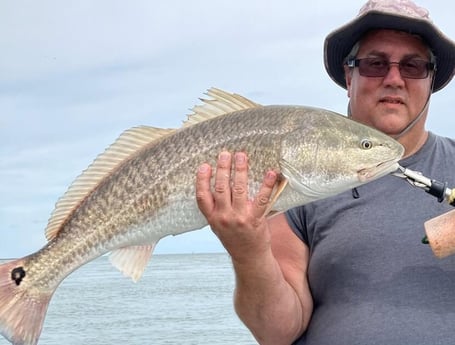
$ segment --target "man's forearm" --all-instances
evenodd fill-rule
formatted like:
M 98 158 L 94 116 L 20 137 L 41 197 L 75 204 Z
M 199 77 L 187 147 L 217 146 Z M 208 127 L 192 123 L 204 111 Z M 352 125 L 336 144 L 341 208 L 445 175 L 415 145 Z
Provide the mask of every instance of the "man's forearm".
M 280 267 L 270 250 L 260 257 L 255 257 L 247 263 L 240 263 L 233 261 L 236 274 L 235 309 L 240 318 L 254 335 L 261 345 L 289 345 L 303 332 L 305 325 L 302 305 L 297 294 L 290 284 L 285 280 Z

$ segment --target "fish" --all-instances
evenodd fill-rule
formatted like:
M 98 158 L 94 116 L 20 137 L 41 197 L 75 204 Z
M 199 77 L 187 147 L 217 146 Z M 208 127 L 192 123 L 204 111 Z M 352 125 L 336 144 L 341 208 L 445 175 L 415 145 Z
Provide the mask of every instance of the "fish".
M 260 105 L 240 95 L 211 87 L 180 128 L 166 129 L 147 126 L 139 126 L 127 130 L 77 177 L 62 197 L 58 199 L 45 231 L 47 243 L 35 253 L 0 265 L 0 330 L 2 335 L 14 345 L 34 345 L 38 343 L 51 297 L 63 279 L 81 266 L 100 256 L 109 253 L 111 264 L 135 282 L 140 279 L 158 242 L 161 238 L 207 227 L 207 221 L 198 208 L 195 195 L 195 178 L 198 167 L 206 162 L 214 166 L 220 151 L 247 152 L 249 159 L 249 194 L 252 198 L 259 189 L 266 171 L 274 169 L 280 177 L 271 198 L 267 216 L 283 212 L 291 208 L 334 195 L 379 178 L 396 170 L 404 149 L 399 143 L 387 135 L 342 115 L 325 109 L 300 105 Z

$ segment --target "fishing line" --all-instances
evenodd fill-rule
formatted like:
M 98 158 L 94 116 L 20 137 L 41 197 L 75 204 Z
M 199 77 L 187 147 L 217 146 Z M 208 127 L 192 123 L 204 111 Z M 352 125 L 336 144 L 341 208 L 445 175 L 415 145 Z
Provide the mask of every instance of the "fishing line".
M 394 136 L 391 136 L 396 140 L 397 140 L 407 133 L 410 129 L 414 127 L 415 125 L 422 117 L 427 110 L 429 105 L 431 96 L 433 92 L 433 90 L 435 79 L 435 73 L 433 73 L 432 78 L 431 86 L 425 103 L 422 109 L 416 118 L 409 123 L 400 133 Z

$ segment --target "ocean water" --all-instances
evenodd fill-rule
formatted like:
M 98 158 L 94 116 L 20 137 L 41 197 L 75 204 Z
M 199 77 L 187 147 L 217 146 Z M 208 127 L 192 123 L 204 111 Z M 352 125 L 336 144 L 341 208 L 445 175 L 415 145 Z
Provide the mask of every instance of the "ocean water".
M 48 310 L 39 345 L 162 345 L 173 344 L 250 345 L 257 344 L 252 336 L 235 314 L 233 307 L 234 276 L 231 262 L 227 254 L 210 254 L 154 255 L 142 278 L 137 284 L 125 277 L 109 264 L 108 257 L 102 257 L 82 267 L 64 280 L 55 293 Z M 11 344 L 0 336 L 0 345 Z

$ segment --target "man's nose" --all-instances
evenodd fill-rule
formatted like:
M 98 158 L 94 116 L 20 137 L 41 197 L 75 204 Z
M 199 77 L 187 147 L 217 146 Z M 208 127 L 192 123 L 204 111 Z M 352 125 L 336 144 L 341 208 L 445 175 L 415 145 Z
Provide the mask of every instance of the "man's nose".
M 390 83 L 396 85 L 404 85 L 404 80 L 401 75 L 399 63 L 397 62 L 390 62 L 389 64 L 389 68 L 386 75 L 384 77 L 384 82 Z

